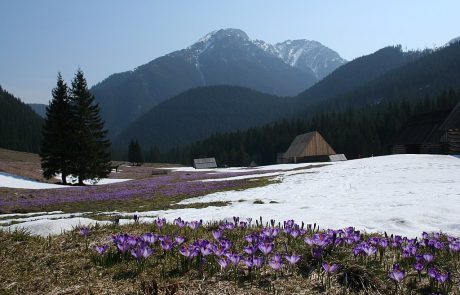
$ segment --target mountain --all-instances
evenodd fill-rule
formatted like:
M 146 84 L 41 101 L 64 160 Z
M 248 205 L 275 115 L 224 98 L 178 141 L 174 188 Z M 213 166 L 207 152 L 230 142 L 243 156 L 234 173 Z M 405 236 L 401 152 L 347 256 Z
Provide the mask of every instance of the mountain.
M 230 104 L 235 103 L 239 97 L 248 97 L 247 104 L 257 102 L 249 96 L 247 91 L 243 93 L 239 88 L 215 87 L 208 92 L 204 88 L 197 92 L 193 91 L 180 95 L 181 99 L 173 98 L 155 107 L 130 126 L 115 141 L 120 143 L 120 147 L 127 145 L 131 139 L 139 139 L 144 147 L 149 146 L 154 143 L 164 149 L 183 144 L 208 136 L 216 132 L 230 131 L 252 127 L 278 119 L 284 116 L 299 114 L 303 115 L 306 110 L 322 101 L 326 102 L 338 95 L 343 94 L 393 69 L 401 66 L 420 57 L 422 53 L 412 52 L 403 52 L 400 47 L 387 47 L 369 55 L 358 58 L 344 65 L 297 97 L 284 98 L 283 103 L 277 104 L 276 113 L 260 115 L 260 107 L 250 105 L 245 111 L 252 110 L 251 121 L 247 121 L 244 125 L 233 121 L 226 122 L 226 128 L 217 128 L 214 115 L 216 111 L 223 113 L 218 116 L 227 116 L 225 112 Z M 218 98 L 213 101 L 213 108 L 202 108 L 204 101 L 194 97 L 198 93 L 211 94 Z M 200 116 L 191 111 L 184 116 L 180 111 L 186 107 L 200 110 Z M 173 123 L 166 118 L 179 118 L 180 125 L 176 119 Z M 238 118 L 239 109 L 234 118 Z M 324 106 L 320 104 L 320 112 Z M 265 50 L 271 50 L 267 45 Z M 266 104 L 261 100 L 261 105 Z
M 252 41 L 243 31 L 236 29 L 222 29 L 208 34 L 186 49 L 179 50 L 158 58 L 133 70 L 112 75 L 91 89 L 101 107 L 102 114 L 112 137 L 140 116 L 156 105 L 182 92 L 195 87 L 218 85 L 230 85 L 246 87 L 262 92 L 280 96 L 294 96 L 312 85 L 343 61 L 340 57 L 331 50 L 317 43 L 313 46 L 311 41 L 293 42 L 285 42 L 274 45 L 261 46 L 263 41 Z
M 448 45 L 446 46 L 451 45 L 455 43 L 460 42 L 460 36 L 451 40 L 445 45 Z
M 278 121 L 243 131 L 211 135 L 202 140 L 164 154 L 166 159 L 173 162 L 180 160 L 184 163 L 195 157 L 214 155 L 225 163 L 232 165 L 242 165 L 254 160 L 261 165 L 275 162 L 277 152 L 284 151 L 296 135 L 318 129 L 338 152 L 344 152 L 349 156 L 354 157 L 384 154 L 390 152 L 391 140 L 407 118 L 415 114 L 452 108 L 460 100 L 460 92 L 454 92 L 460 88 L 460 42 L 434 50 L 427 50 L 420 52 L 403 52 L 400 47 L 390 47 L 380 50 L 373 54 L 350 62 L 340 68 L 310 89 L 290 101 L 289 107 L 298 110 L 302 110 L 303 116 L 292 116 L 290 121 Z M 312 100 L 316 102 L 308 105 L 302 99 Z M 232 157 L 235 152 L 242 157 Z
M 32 103 L 27 104 L 41 117 L 44 118 L 46 117 L 46 111 L 47 105 L 44 104 Z
M 143 147 L 149 147 L 155 145 L 163 149 L 170 148 L 192 142 L 206 137 L 214 133 L 232 131 L 261 125 L 279 118 L 287 114 L 290 110 L 288 100 L 271 95 L 261 93 L 251 89 L 234 86 L 209 86 L 192 89 L 165 101 L 152 109 L 138 119 L 119 135 L 114 141 L 114 146 L 121 148 L 126 148 L 131 139 L 138 139 Z
M 427 53 L 415 51 L 405 52 L 401 49 L 401 46 L 390 46 L 381 49 L 371 54 L 357 58 L 351 61 L 339 68 L 322 80 L 296 97 L 297 98 L 299 110 L 329 99 L 333 99 L 336 96 L 343 94 L 369 82 L 390 71 L 418 59 Z
M 41 128 L 44 120 L 32 110 L 32 108 L 0 87 L 0 148 L 12 149 L 13 150 L 31 152 L 38 152 L 41 144 Z
M 397 101 L 403 99 L 413 99 L 428 96 L 434 97 L 443 91 L 451 88 L 456 89 L 460 89 L 460 41 L 436 50 L 431 50 L 420 52 L 421 56 L 401 66 L 388 71 L 382 75 L 348 91 L 344 92 L 329 99 L 322 104 L 316 106 L 316 109 L 323 108 L 330 108 L 333 106 L 345 107 L 356 106 L 360 106 L 368 104 L 378 104 L 385 101 Z
M 320 43 L 320 42 L 302 39 L 298 40 L 289 40 L 272 45 L 266 43 L 260 40 L 253 41 L 262 49 L 281 58 L 284 62 L 304 71 L 313 73 L 318 81 L 322 79 L 339 67 L 345 64 L 347 61 L 341 57 L 338 53 Z

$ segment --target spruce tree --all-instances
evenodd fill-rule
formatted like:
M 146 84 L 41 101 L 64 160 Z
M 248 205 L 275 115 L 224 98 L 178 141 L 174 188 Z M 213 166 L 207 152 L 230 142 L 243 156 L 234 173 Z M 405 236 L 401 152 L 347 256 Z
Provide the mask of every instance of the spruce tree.
M 133 165 L 137 165 L 139 166 L 143 164 L 144 162 L 142 153 L 140 145 L 138 141 L 136 140 L 131 140 L 128 149 L 128 161 Z
M 139 143 L 136 139 L 134 147 L 134 157 L 135 161 L 139 167 L 140 166 L 144 163 L 144 161 L 141 148 Z
M 61 172 L 62 183 L 67 184 L 66 178 L 70 171 L 71 159 L 70 151 L 71 139 L 71 117 L 68 93 L 68 88 L 66 84 L 63 80 L 59 72 L 57 79 L 57 85 L 52 91 L 53 98 L 46 110 L 46 117 L 43 129 L 43 135 L 40 155 L 41 159 L 41 165 L 43 172 L 43 176 L 48 179 Z
M 128 160 L 133 166 L 135 165 L 134 146 L 135 145 L 134 140 L 131 140 L 129 145 L 128 148 Z
M 95 98 L 89 91 L 86 80 L 82 71 L 78 70 L 72 83 L 72 87 L 70 93 L 71 108 L 73 121 L 73 139 L 75 143 L 72 150 L 72 174 L 78 177 L 79 185 L 83 185 L 84 179 L 94 179 L 106 177 L 110 172 L 110 160 L 109 149 L 111 145 L 109 140 L 106 138 L 107 132 L 104 128 L 104 123 L 100 116 L 99 106 L 95 102 Z

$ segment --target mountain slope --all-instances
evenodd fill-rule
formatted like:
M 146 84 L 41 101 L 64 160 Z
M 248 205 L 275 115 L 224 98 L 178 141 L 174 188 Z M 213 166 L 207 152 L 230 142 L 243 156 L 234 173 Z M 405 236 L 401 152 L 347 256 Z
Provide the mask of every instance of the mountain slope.
M 456 89 L 460 89 L 460 41 L 425 54 L 421 57 L 389 71 L 382 75 L 360 86 L 336 96 L 324 103 L 329 106 L 333 104 L 337 106 L 354 106 L 368 104 L 377 104 L 386 101 L 419 98 L 426 96 L 436 96 L 443 91 L 451 88 Z M 320 104 L 319 107 L 327 107 Z
M 117 134 L 130 123 L 154 106 L 169 98 L 194 87 L 218 85 L 232 85 L 246 87 L 259 91 L 280 96 L 290 96 L 295 95 L 314 84 L 318 79 L 317 75 L 324 76 L 328 70 L 332 71 L 333 67 L 322 68 L 318 70 L 314 60 L 310 62 L 307 57 L 316 58 L 319 54 L 314 55 L 302 54 L 305 50 L 301 48 L 296 49 L 301 55 L 297 63 L 283 59 L 279 55 L 268 48 L 264 48 L 259 41 L 252 41 L 243 31 L 235 29 L 213 31 L 188 48 L 171 53 L 156 59 L 131 71 L 112 75 L 91 89 L 101 107 L 102 113 L 112 136 Z M 321 55 L 318 63 L 332 65 L 336 61 L 327 61 L 329 55 Z M 310 65 L 319 72 L 317 73 L 307 67 Z M 317 48 L 326 48 L 318 43 Z M 275 48 L 272 44 L 267 47 Z M 335 60 L 337 56 L 330 57 Z
M 114 146 L 125 148 L 131 139 L 139 139 L 142 146 L 151 146 L 156 145 L 163 149 L 185 144 L 204 138 L 214 133 L 244 129 L 269 122 L 289 113 L 289 100 L 262 93 L 246 88 L 231 86 L 209 86 L 189 90 L 160 104 L 152 109 L 133 123 L 114 140 Z
M 419 58 L 428 53 L 418 52 L 403 52 L 400 46 L 390 46 L 379 50 L 371 54 L 361 57 L 349 62 L 336 70 L 324 79 L 305 91 L 299 94 L 296 98 L 298 101 L 299 108 L 304 108 L 311 105 L 334 98 L 336 96 L 343 94 L 372 80 L 386 73 L 391 70 L 395 69 Z
M 27 104 L 41 117 L 44 118 L 46 117 L 46 111 L 47 105 L 44 104 L 32 103 Z
M 34 152 L 38 152 L 41 144 L 41 128 L 43 123 L 43 119 L 33 111 L 31 107 L 21 101 L 0 87 L 0 147 L 3 148 L 21 151 Z

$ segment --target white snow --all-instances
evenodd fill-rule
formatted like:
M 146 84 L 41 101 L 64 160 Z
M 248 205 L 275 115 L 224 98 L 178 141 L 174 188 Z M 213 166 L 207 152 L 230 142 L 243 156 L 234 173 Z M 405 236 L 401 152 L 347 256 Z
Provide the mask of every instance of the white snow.
M 50 214 L 51 213 L 44 215 L 35 215 L 28 217 L 20 218 L 4 219 L 0 219 L 0 225 L 8 225 L 12 223 L 17 223 L 28 222 L 37 220 L 54 219 L 62 219 L 76 217 L 84 215 L 85 213 L 58 213 Z M 5 217 L 2 215 L 0 215 L 0 217 Z M 86 213 L 90 213 L 91 212 L 86 212 Z
M 17 229 L 25 229 L 30 233 L 34 235 L 44 236 L 45 237 L 49 235 L 57 235 L 65 232 L 70 231 L 77 227 L 94 225 L 97 223 L 101 225 L 111 223 L 107 221 L 97 221 L 87 218 L 74 217 L 76 218 L 56 219 L 44 219 L 31 221 L 24 223 L 13 224 L 13 225 L 6 227 L 0 227 L 0 229 L 13 231 Z
M 205 221 L 220 220 L 237 216 L 256 219 L 262 216 L 264 220 L 275 219 L 279 221 L 293 219 L 299 222 L 316 223 L 323 228 L 339 228 L 351 226 L 370 232 L 385 232 L 415 237 L 420 235 L 422 231 L 441 231 L 460 236 L 460 158 L 440 155 L 393 155 L 340 162 L 316 168 L 295 170 L 288 169 L 304 167 L 312 164 L 288 165 L 277 165 L 255 168 L 254 170 L 268 170 L 283 169 L 277 175 L 281 182 L 262 187 L 239 191 L 220 192 L 186 200 L 182 204 L 203 203 L 218 201 L 229 201 L 230 205 L 221 207 L 193 208 L 143 212 L 137 212 L 143 222 L 150 222 L 150 218 L 160 216 L 172 220 L 178 217 L 188 220 L 202 219 Z M 36 220 L 15 225 L 27 228 L 44 235 L 48 234 L 46 226 L 36 230 L 37 223 L 44 220 Z M 53 222 L 49 233 L 60 233 L 59 225 Z M 210 171 L 247 171 L 249 169 L 237 168 L 235 169 L 214 169 Z M 131 216 L 135 213 L 119 213 L 123 216 Z M 258 199 L 264 204 L 253 204 Z M 69 219 L 63 219 L 66 226 Z M 123 219 L 123 223 L 132 222 Z
M 19 176 L 11 174 L 0 172 L 0 187 L 16 188 L 31 189 L 40 189 L 61 188 L 65 188 L 66 186 L 54 184 L 40 182 L 35 180 Z
M 266 221 L 273 218 L 282 221 L 290 218 L 308 223 L 318 223 L 324 228 L 341 228 L 347 226 L 353 226 L 371 232 L 385 232 L 414 236 L 420 235 L 422 231 L 445 231 L 460 236 L 460 161 L 457 157 L 437 155 L 395 155 L 393 156 L 377 157 L 336 163 L 332 165 L 306 170 L 302 174 L 284 175 L 281 183 L 242 191 L 223 192 L 186 200 L 182 203 L 204 203 L 218 201 L 230 201 L 231 205 L 223 207 L 210 207 L 202 209 L 182 209 L 139 213 L 140 216 L 161 216 L 171 220 L 178 217 L 188 220 L 200 219 L 207 220 L 223 219 L 235 216 L 257 218 L 261 215 Z M 254 204 L 254 200 L 261 200 L 265 204 Z
M 86 185 L 100 185 L 109 184 L 127 181 L 131 180 L 133 179 L 118 179 L 104 178 L 100 178 L 102 179 L 95 180 L 87 179 L 89 180 L 85 180 L 82 182 Z M 66 177 L 66 181 L 70 184 L 77 184 L 78 182 L 78 177 L 71 175 L 70 175 Z M 59 173 L 53 178 L 60 180 L 61 180 L 61 174 Z
M 0 172 L 0 187 L 14 188 L 29 189 L 40 189 L 65 188 L 69 187 L 69 186 L 40 182 L 32 179 L 11 174 Z M 100 185 L 109 184 L 128 181 L 132 179 L 114 179 L 102 178 L 97 183 L 90 180 L 84 181 L 85 184 L 90 185 Z M 67 177 L 69 183 L 73 183 L 77 181 L 71 177 Z M 60 176 L 56 176 L 56 177 L 60 179 Z

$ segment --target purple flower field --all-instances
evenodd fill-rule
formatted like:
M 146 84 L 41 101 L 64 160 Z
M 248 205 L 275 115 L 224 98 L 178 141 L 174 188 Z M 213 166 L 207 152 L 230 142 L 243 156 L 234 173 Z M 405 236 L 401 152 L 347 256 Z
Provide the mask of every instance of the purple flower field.
M 150 232 L 136 235 L 125 233 L 118 233 L 108 237 L 108 243 L 93 245 L 93 262 L 102 266 L 131 263 L 137 264 L 139 274 L 151 267 L 162 267 L 161 275 L 168 271 L 186 273 L 193 270 L 206 277 L 217 275 L 230 280 L 242 280 L 259 281 L 263 278 L 275 279 L 279 276 L 287 277 L 301 274 L 327 290 L 338 284 L 343 288 L 362 288 L 387 294 L 424 291 L 439 294 L 448 294 L 457 283 L 458 265 L 460 258 L 460 239 L 440 233 L 423 233 L 421 239 L 412 239 L 396 235 L 367 235 L 351 227 L 345 229 L 320 231 L 316 225 L 296 224 L 292 219 L 279 224 L 272 220 L 266 223 L 262 220 L 242 220 L 235 216 L 233 222 L 222 222 L 205 225 L 200 221 L 187 222 L 179 218 L 171 224 L 160 218 L 156 219 Z M 86 229 L 79 231 L 83 239 L 89 238 Z
M 225 178 L 253 174 L 260 174 L 269 173 L 275 171 L 247 171 L 249 172 L 227 173 L 214 173 L 194 172 L 190 173 L 180 172 L 174 172 L 164 175 L 139 180 L 135 180 L 105 185 L 62 188 L 56 189 L 30 190 L 21 190 L 17 189 L 5 194 L 0 194 L 0 208 L 12 208 L 16 210 L 26 211 L 33 208 L 44 208 L 61 204 L 93 202 L 122 201 L 136 199 L 143 199 L 147 200 L 161 196 L 163 197 L 186 196 L 194 197 L 213 192 L 238 188 L 248 181 L 242 180 L 201 182 L 197 180 Z

